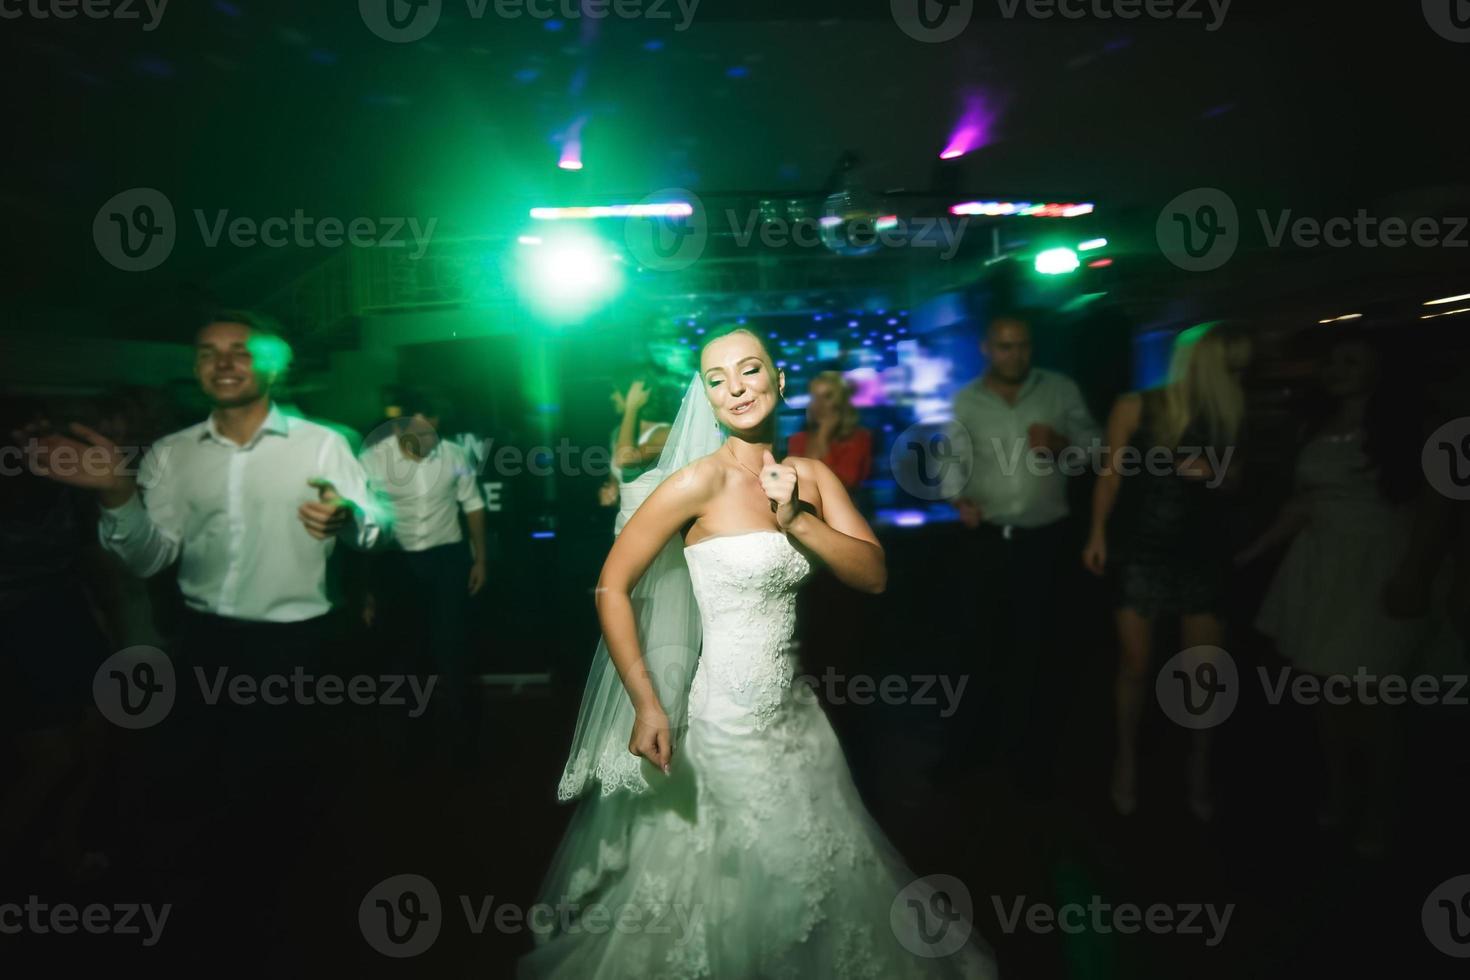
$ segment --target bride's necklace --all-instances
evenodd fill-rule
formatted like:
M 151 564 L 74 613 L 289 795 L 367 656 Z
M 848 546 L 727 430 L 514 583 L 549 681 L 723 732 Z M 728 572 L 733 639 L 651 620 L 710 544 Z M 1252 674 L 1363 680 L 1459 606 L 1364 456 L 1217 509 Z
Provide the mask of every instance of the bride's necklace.
M 730 454 L 733 460 L 740 466 L 748 472 L 755 476 L 758 481 L 760 480 L 760 475 L 758 471 L 752 469 L 742 462 L 735 453 L 728 440 L 725 444 L 730 450 Z

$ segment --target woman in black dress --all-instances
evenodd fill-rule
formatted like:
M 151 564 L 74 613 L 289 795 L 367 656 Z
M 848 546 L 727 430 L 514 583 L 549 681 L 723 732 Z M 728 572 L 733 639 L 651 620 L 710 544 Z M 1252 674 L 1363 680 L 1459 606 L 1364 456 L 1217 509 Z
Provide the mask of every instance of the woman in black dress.
M 1175 342 L 1168 382 L 1161 388 L 1124 395 L 1113 407 L 1107 426 L 1108 453 L 1094 492 L 1091 533 L 1082 560 L 1095 575 L 1107 573 L 1116 589 L 1120 663 L 1116 681 L 1117 745 L 1111 788 L 1114 807 L 1124 816 L 1136 809 L 1137 735 L 1148 680 L 1154 622 L 1160 615 L 1179 616 L 1182 648 L 1218 647 L 1223 637 L 1221 610 L 1230 551 L 1224 532 L 1221 492 L 1243 413 L 1244 398 L 1237 374 L 1249 355 L 1245 338 L 1228 336 L 1217 324 L 1203 324 L 1182 332 Z M 1194 729 L 1189 768 L 1190 807 L 1198 818 L 1208 821 L 1213 811 L 1208 762 L 1208 726 Z

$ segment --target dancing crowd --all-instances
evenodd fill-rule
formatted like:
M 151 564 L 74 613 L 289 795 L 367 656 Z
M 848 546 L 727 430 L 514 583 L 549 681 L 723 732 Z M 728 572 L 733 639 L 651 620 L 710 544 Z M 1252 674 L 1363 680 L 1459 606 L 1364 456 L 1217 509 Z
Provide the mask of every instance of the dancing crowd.
M 1024 314 L 1000 314 L 981 327 L 984 373 L 954 393 L 950 439 L 968 450 L 951 499 L 959 524 L 948 546 L 961 557 L 975 646 L 953 654 L 980 678 L 954 725 L 953 750 L 1000 763 L 1026 792 L 1052 792 L 1061 701 L 1051 696 L 1081 634 L 1106 628 L 1067 615 L 1103 589 L 1116 641 L 1114 761 L 1107 796 L 1123 818 L 1140 807 L 1140 730 L 1163 658 L 1193 650 L 1195 677 L 1221 676 L 1232 638 L 1250 630 L 1270 643 L 1293 674 L 1380 692 L 1391 678 L 1463 673 L 1470 625 L 1470 522 L 1464 503 L 1426 482 L 1420 453 L 1431 431 L 1464 414 L 1465 374 L 1423 382 L 1425 356 L 1368 329 L 1320 331 L 1302 341 L 1315 372 L 1292 390 L 1289 481 L 1257 450 L 1272 441 L 1252 411 L 1252 335 L 1226 323 L 1195 326 L 1176 337 L 1167 379 L 1098 406 L 1065 374 L 1033 363 L 1032 325 Z M 181 676 L 350 674 L 361 630 L 435 679 L 422 694 L 434 733 L 425 742 L 437 765 L 479 766 L 476 674 L 492 640 L 474 628 L 474 602 L 497 585 L 474 441 L 441 436 L 450 409 L 434 395 L 407 389 L 368 440 L 301 415 L 276 395 L 291 350 L 267 317 L 226 309 L 205 317 L 195 338 L 195 375 L 208 407 L 179 420 L 159 391 L 127 390 L 82 406 L 6 397 L 5 443 L 25 467 L 0 481 L 0 608 L 8 650 L 0 662 L 0 713 L 12 751 L 0 797 L 0 868 L 43 864 L 79 881 L 105 874 L 112 857 L 85 832 L 107 740 L 93 677 L 116 650 L 162 648 Z M 178 709 L 188 760 L 177 779 L 199 810 L 243 842 L 227 858 L 202 845 L 199 862 L 229 861 L 248 885 L 232 889 L 230 905 L 242 916 L 271 908 L 269 869 L 294 853 L 326 794 L 311 713 L 299 704 L 268 713 L 181 682 Z M 1322 761 L 1320 824 L 1346 832 L 1360 856 L 1378 859 L 1390 850 L 1405 714 L 1381 696 L 1315 705 Z M 804 429 L 788 440 L 783 458 L 818 459 L 856 501 L 888 447 L 862 423 L 846 378 L 832 370 L 809 379 Z M 666 449 L 680 390 L 650 369 L 612 393 L 611 472 L 586 505 L 613 508 Z M 1189 810 L 1202 822 L 1214 819 L 1220 788 L 1211 768 L 1212 727 L 1190 730 L 1185 782 Z M 1230 622 L 1233 591 L 1244 576 L 1270 582 L 1251 622 Z M 822 615 L 852 645 L 863 638 L 841 627 L 845 599 L 834 593 Z M 1075 448 L 1096 464 L 1074 477 L 1056 463 Z M 1253 518 L 1241 501 L 1280 498 L 1279 514 Z

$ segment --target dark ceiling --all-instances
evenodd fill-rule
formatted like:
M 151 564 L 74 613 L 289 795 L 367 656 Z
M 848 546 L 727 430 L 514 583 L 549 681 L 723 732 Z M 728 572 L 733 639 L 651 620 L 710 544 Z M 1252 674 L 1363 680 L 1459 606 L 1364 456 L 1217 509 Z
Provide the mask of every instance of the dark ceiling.
M 436 216 L 442 231 L 505 232 L 534 204 L 570 204 L 680 185 L 703 191 L 818 189 L 845 148 L 863 157 L 862 179 L 873 189 L 925 189 L 968 96 L 994 114 L 989 144 L 963 159 L 963 188 L 978 193 L 1072 196 L 1096 201 L 1143 241 L 1163 203 L 1197 185 L 1225 188 L 1241 206 L 1324 216 L 1387 207 L 1411 198 L 1469 203 L 1463 95 L 1470 50 L 1431 31 L 1418 3 L 1384 4 L 1374 14 L 1344 4 L 1300 6 L 1237 0 L 1215 31 L 1200 21 L 1006 18 L 998 0 L 975 0 L 974 20 L 948 43 L 919 43 L 897 28 L 888 3 L 702 0 L 686 30 L 675 19 L 537 20 L 471 16 L 470 0 L 445 0 L 438 26 L 422 41 L 389 44 L 367 29 L 356 2 L 173 1 L 151 31 L 138 21 L 22 17 L 0 21 L 8 83 L 9 172 L 0 206 L 6 223 L 7 303 L 12 322 L 81 321 L 147 332 L 127 311 L 147 310 L 159 297 L 253 290 L 315 256 L 205 247 L 191 213 L 243 215 Z M 99 258 L 90 233 L 99 205 L 121 190 L 142 185 L 163 190 L 180 214 L 179 246 L 166 264 L 146 273 L 120 273 Z M 1274 296 L 1290 286 L 1272 269 L 1310 270 L 1300 287 L 1326 289 L 1412 268 L 1465 270 L 1467 251 L 1426 255 L 1346 254 L 1254 263 L 1216 281 Z M 558 135 L 580 117 L 586 169 L 573 175 L 556 169 Z M 1174 279 L 1207 291 L 1210 283 L 1169 270 Z

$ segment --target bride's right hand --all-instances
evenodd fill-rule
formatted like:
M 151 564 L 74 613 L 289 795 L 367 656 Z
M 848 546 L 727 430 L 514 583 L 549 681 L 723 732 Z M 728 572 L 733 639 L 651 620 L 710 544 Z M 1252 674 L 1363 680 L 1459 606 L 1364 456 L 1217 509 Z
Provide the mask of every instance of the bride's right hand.
M 668 776 L 673 747 L 670 725 L 666 715 L 660 708 L 637 712 L 629 742 L 629 753 L 645 758 Z

